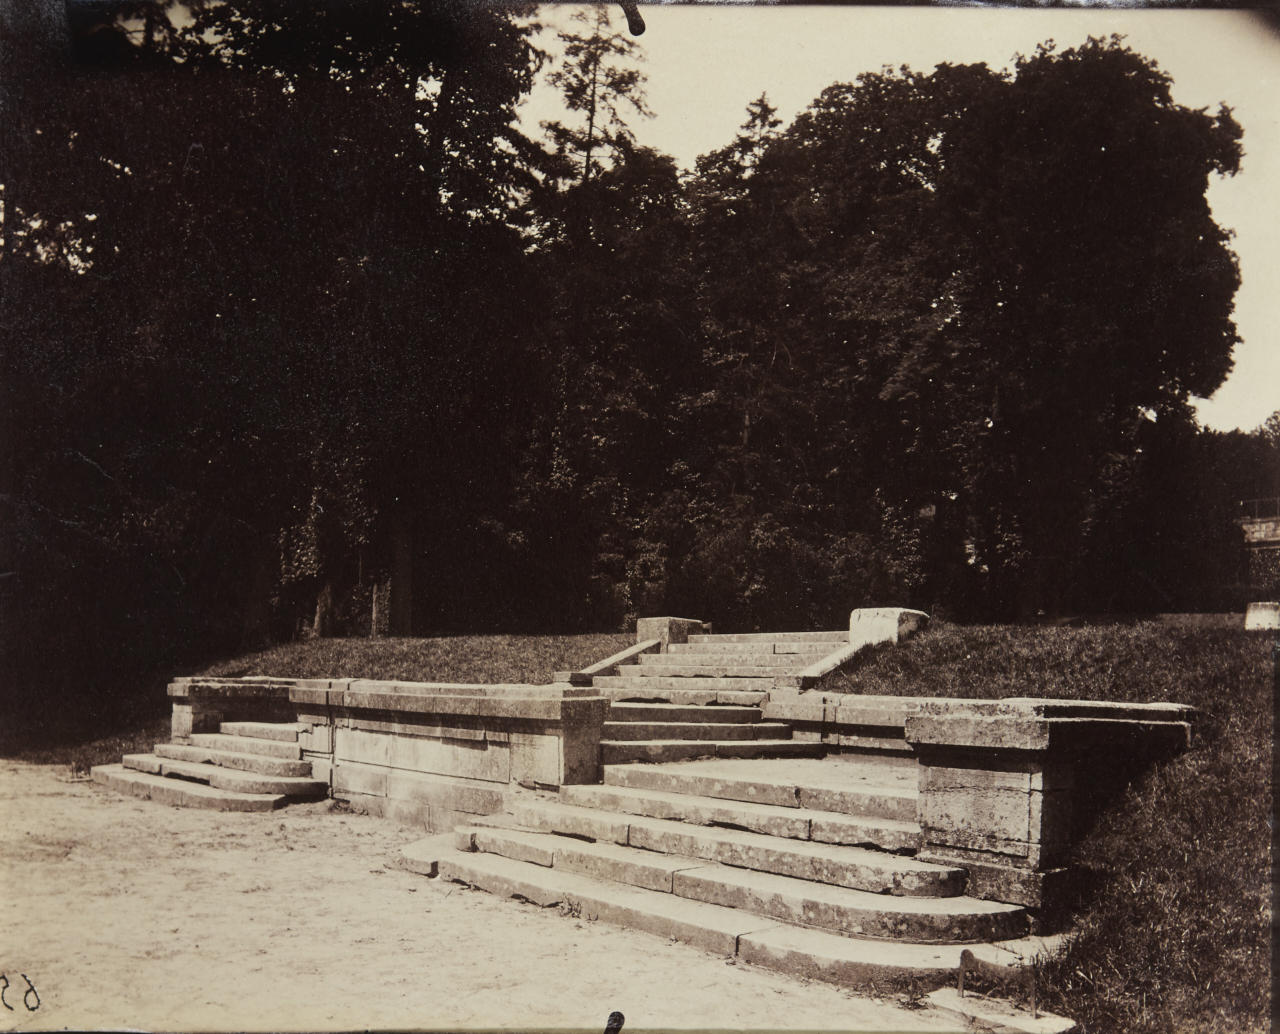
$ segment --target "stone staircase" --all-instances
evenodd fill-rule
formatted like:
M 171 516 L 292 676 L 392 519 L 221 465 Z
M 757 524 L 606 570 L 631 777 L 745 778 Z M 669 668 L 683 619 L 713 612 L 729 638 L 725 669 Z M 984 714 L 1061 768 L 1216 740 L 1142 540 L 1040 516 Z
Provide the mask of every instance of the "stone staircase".
M 635 663 L 618 665 L 615 675 L 594 677 L 592 685 L 612 702 L 603 730 L 602 763 L 607 765 L 634 762 L 667 762 L 703 757 L 734 758 L 814 757 L 823 755 L 822 744 L 794 741 L 789 724 L 763 721 L 760 706 L 779 675 L 792 675 L 849 641 L 847 631 L 794 633 L 760 633 L 727 635 L 693 634 L 686 643 L 671 643 L 667 652 L 640 654 Z
M 293 801 L 326 797 L 329 787 L 326 781 L 312 778 L 312 763 L 303 760 L 298 738 L 301 727 L 297 723 L 222 722 L 219 733 L 193 734 L 189 743 L 158 743 L 151 754 L 124 755 L 121 763 L 92 768 L 93 780 L 118 791 L 178 806 L 237 811 L 268 811 Z
M 952 979 L 966 948 L 997 964 L 1018 965 L 1044 946 L 1042 939 L 1029 937 L 1029 916 L 1025 908 L 966 896 L 964 868 L 918 861 L 914 764 L 897 758 L 707 760 L 655 765 L 609 765 L 602 785 L 563 786 L 558 794 L 513 794 L 506 811 L 407 846 L 400 859 L 407 869 L 668 937 L 781 972 L 857 987 L 938 987 Z

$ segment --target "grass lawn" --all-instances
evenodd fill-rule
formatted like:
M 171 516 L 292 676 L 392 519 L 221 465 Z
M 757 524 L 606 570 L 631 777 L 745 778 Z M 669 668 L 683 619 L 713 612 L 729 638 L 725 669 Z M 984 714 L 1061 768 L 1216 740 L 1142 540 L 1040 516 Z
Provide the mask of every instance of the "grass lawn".
M 1103 813 L 1075 852 L 1075 861 L 1089 877 L 1090 892 L 1072 919 L 1078 936 L 1070 951 L 1043 971 L 1042 1006 L 1078 1020 L 1086 1034 L 1202 1031 L 1217 1034 L 1270 1030 L 1270 979 L 1273 645 L 1269 638 L 1224 625 L 1140 622 L 1068 628 L 936 625 L 904 647 L 879 647 L 867 652 L 852 669 L 826 680 L 823 690 L 855 693 L 965 697 L 1031 696 L 1187 703 L 1203 711 L 1196 750 L 1154 767 Z M 579 669 L 632 643 L 630 635 L 582 635 L 309 640 L 225 661 L 194 673 L 217 676 L 348 677 L 428 681 L 545 683 L 554 671 Z M 11 755 L 25 760 L 85 767 L 149 748 L 167 735 L 167 722 L 154 708 L 126 732 L 96 741 Z
M 1142 622 L 1076 628 L 937 625 L 904 648 L 878 647 L 853 669 L 831 678 L 823 689 L 848 692 L 965 697 L 1034 696 L 1143 702 L 1163 700 L 1193 705 L 1203 712 L 1196 749 L 1153 768 L 1108 809 L 1075 850 L 1075 860 L 1089 876 L 1090 891 L 1072 920 L 1078 937 L 1070 951 L 1045 970 L 1044 1007 L 1075 1018 L 1087 1034 L 1270 1031 L 1270 968 L 1273 699 L 1277 679 L 1272 639 L 1236 628 Z

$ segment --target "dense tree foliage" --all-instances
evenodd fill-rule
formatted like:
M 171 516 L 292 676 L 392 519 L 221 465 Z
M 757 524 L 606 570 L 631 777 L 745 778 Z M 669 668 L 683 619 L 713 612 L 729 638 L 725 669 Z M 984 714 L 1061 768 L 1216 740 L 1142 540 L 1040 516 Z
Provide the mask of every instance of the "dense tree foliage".
M 549 81 L 563 92 L 567 115 L 534 140 L 521 129 L 516 108 L 544 64 L 531 9 L 446 0 L 188 3 L 74 4 L 9 5 L 3 12 L 2 449 L 4 667 L 27 704 L 101 697 L 97 690 L 271 635 L 369 632 L 371 597 L 407 541 L 413 545 L 415 629 L 611 628 L 641 613 L 690 613 L 729 627 L 838 625 L 851 605 L 906 602 L 964 617 L 1088 609 L 1238 606 L 1245 576 L 1233 508 L 1238 499 L 1280 494 L 1280 443 L 1274 430 L 1218 436 L 1195 428 L 1187 399 L 1210 393 L 1230 370 L 1236 262 L 1204 199 L 1208 176 L 1237 170 L 1242 132 L 1231 117 L 1177 106 L 1167 76 L 1114 38 L 1060 52 L 1046 45 L 1004 74 L 979 66 L 886 70 L 830 87 L 788 127 L 761 96 L 738 135 L 687 173 L 639 141 L 632 121 L 647 112 L 639 51 L 600 7 L 567 24 Z

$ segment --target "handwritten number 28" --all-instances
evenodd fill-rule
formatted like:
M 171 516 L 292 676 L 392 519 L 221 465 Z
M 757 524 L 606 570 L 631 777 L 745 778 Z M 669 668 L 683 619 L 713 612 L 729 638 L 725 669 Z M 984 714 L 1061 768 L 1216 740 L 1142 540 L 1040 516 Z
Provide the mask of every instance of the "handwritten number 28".
M 41 1006 L 40 998 L 33 984 L 25 974 L 19 974 L 27 986 L 22 999 L 24 1007 L 29 1011 L 35 1012 Z M 6 993 L 11 985 L 7 975 L 0 974 L 0 1002 L 8 1011 L 14 1011 L 14 1006 L 10 1005 L 6 999 Z

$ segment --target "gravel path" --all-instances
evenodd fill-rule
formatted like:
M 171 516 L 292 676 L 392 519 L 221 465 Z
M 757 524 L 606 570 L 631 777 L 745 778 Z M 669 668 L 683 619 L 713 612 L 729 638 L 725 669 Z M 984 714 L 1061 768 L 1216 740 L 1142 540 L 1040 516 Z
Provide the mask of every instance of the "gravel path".
M 391 866 L 397 848 L 423 835 L 390 822 L 332 810 L 326 802 L 260 815 L 183 810 L 119 795 L 71 776 L 66 768 L 0 761 L 0 970 L 5 1009 L 0 1008 L 0 1029 L 125 1028 L 154 1030 L 559 1029 L 601 1031 L 611 1010 L 626 1015 L 625 1034 L 649 1030 L 943 1031 L 957 1026 L 937 1015 L 732 963 L 697 949 L 405 873 Z

